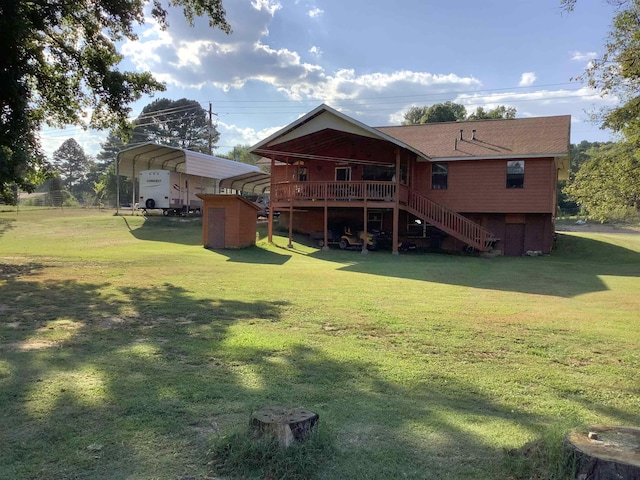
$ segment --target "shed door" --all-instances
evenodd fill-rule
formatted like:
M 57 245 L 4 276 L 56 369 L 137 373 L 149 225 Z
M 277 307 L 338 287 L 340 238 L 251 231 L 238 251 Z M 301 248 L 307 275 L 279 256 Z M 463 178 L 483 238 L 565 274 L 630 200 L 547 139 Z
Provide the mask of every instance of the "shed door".
M 505 239 L 504 254 L 507 256 L 518 256 L 524 254 L 524 242 L 525 224 L 505 224 Z
M 211 248 L 225 248 L 225 208 L 207 208 L 207 223 L 208 227 L 207 236 L 207 246 Z

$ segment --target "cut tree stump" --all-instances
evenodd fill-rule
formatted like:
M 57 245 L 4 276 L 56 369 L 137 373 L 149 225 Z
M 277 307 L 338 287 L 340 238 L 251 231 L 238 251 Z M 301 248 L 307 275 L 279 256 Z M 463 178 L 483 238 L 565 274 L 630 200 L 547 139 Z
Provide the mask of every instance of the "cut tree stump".
M 640 480 L 640 427 L 598 425 L 589 427 L 588 431 L 580 430 L 575 430 L 569 433 L 566 440 L 566 446 L 575 463 L 576 480 Z
M 294 408 L 279 406 L 266 406 L 254 412 L 251 416 L 250 424 L 255 433 L 269 435 L 276 439 L 282 447 L 287 448 L 295 441 L 301 441 L 307 439 L 316 428 L 319 420 L 319 415 L 304 408 Z

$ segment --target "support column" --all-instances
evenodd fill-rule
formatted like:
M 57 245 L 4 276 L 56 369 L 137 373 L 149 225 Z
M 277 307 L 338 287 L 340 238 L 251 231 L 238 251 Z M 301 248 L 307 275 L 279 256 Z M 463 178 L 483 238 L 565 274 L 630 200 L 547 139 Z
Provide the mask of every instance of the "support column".
M 293 220 L 293 202 L 290 203 L 289 212 L 289 239 L 288 248 L 293 248 L 292 240 Z
M 399 209 L 400 177 L 400 161 L 401 153 L 398 147 L 396 151 L 395 179 L 394 192 L 393 221 L 392 246 L 392 255 L 399 255 L 399 240 L 398 236 L 399 222 Z
M 327 186 L 325 182 L 324 205 L 324 227 L 323 225 L 324 233 L 324 244 L 322 248 L 323 251 L 329 251 L 328 226 L 328 207 L 327 190 Z
M 293 222 L 293 198 L 294 198 L 292 186 L 292 179 L 289 178 L 289 166 L 290 158 L 285 156 L 285 173 L 287 180 L 289 184 L 288 189 L 289 211 L 289 239 L 288 248 L 293 248 L 292 238 Z
M 361 238 L 362 242 L 362 254 L 367 254 L 369 253 L 367 244 L 368 240 L 368 222 L 367 207 L 366 198 L 364 201 L 364 216 L 363 220 L 364 228 L 363 234 L 364 238 Z
M 268 227 L 268 242 L 273 244 L 273 224 L 274 210 L 272 201 L 271 197 L 273 194 L 273 188 L 270 188 L 270 202 L 269 206 Z M 274 165 L 275 163 L 273 158 L 271 158 L 271 165 L 270 169 L 271 175 L 271 187 L 273 187 L 273 180 Z

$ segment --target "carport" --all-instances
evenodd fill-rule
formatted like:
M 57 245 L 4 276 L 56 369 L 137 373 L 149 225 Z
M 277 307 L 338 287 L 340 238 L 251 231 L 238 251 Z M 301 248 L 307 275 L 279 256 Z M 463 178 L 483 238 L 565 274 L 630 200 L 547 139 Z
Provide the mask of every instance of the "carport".
M 205 194 L 219 193 L 221 188 L 232 188 L 239 191 L 264 194 L 269 188 L 270 175 L 261 171 L 259 167 L 184 149 L 152 143 L 147 143 L 122 150 L 118 154 L 116 159 L 117 197 L 117 210 L 120 206 L 119 189 L 119 179 L 122 175 L 132 180 L 133 184 L 131 204 L 133 208 L 137 198 L 135 186 L 136 175 L 142 170 L 166 170 L 179 172 L 188 176 L 200 177 L 202 188 L 198 193 Z M 222 181 L 226 182 L 223 186 Z

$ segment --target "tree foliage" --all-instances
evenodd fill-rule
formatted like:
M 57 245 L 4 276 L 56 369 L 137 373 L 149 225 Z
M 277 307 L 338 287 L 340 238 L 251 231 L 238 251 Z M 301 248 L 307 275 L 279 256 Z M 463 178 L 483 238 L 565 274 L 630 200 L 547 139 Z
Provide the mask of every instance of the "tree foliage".
M 582 164 L 577 172 L 565 188 L 565 192 L 587 211 L 589 217 L 599 221 L 611 221 L 628 219 L 637 216 L 640 211 L 640 153 L 632 142 L 619 142 L 601 145 L 591 149 L 586 153 L 588 160 Z
M 476 111 L 470 114 L 467 118 L 467 120 L 475 120 L 498 119 L 511 119 L 515 118 L 516 114 L 516 107 L 506 107 L 501 105 L 493 109 L 486 110 L 481 106 L 477 107 Z
M 466 109 L 463 105 L 448 101 L 443 103 L 438 103 L 430 106 L 416 107 L 412 107 L 404 116 L 403 125 L 419 124 L 459 121 L 466 119 Z
M 172 146 L 203 153 L 209 153 L 209 136 L 211 132 L 211 144 L 213 149 L 219 138 L 219 134 L 213 124 L 210 130 L 208 114 L 197 101 L 185 99 L 173 100 L 161 98 L 144 107 L 140 115 L 134 122 L 132 144 L 151 142 Z
M 38 176 L 46 173 L 46 160 L 42 153 L 37 134 L 42 125 L 60 126 L 68 124 L 82 125 L 102 129 L 125 124 L 130 111 L 129 104 L 142 96 L 165 88 L 149 73 L 121 71 L 118 66 L 122 58 L 114 44 L 125 39 L 135 40 L 134 25 L 144 23 L 146 2 L 142 0 L 127 1 L 97 0 L 90 2 L 83 0 L 67 0 L 63 2 L 44 0 L 0 0 L 0 195 L 14 182 L 29 191 L 33 191 Z M 170 4 L 182 8 L 185 16 L 191 23 L 196 16 L 208 16 L 210 26 L 230 32 L 221 0 L 172 0 Z M 167 28 L 167 11 L 159 0 L 153 0 L 152 15 L 162 28 Z M 90 111 L 92 116 L 85 121 L 85 114 Z
M 62 180 L 63 184 L 67 190 L 73 193 L 87 178 L 93 163 L 75 139 L 71 138 L 64 142 L 53 154 L 53 167 Z
M 471 120 L 498 119 L 510 119 L 515 118 L 516 113 L 516 109 L 512 107 L 499 106 L 493 109 L 486 110 L 482 107 L 478 107 L 476 111 L 467 116 L 466 108 L 463 105 L 448 101 L 448 102 L 435 104 L 431 106 L 413 107 L 404 115 L 403 125 L 407 125 L 431 123 Z
M 615 107 L 603 110 L 597 117 L 602 121 L 602 126 L 624 134 L 630 139 L 635 136 L 637 141 L 640 136 L 640 0 L 606 0 L 617 9 L 613 19 L 611 30 L 606 41 L 604 54 L 591 62 L 580 79 L 586 80 L 589 86 L 599 91 L 604 95 L 614 96 L 620 99 L 620 104 Z M 578 0 L 562 0 L 561 5 L 568 11 L 574 10 Z

